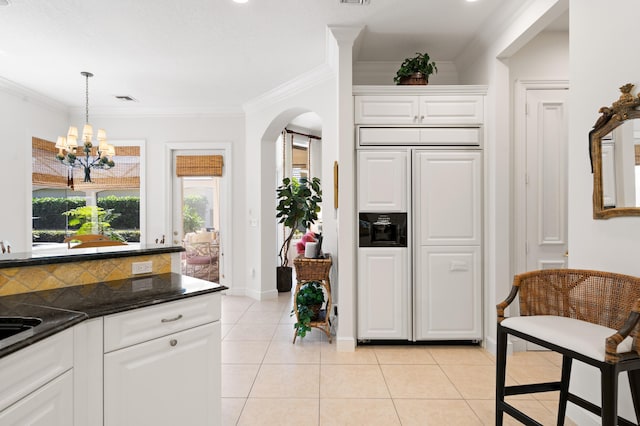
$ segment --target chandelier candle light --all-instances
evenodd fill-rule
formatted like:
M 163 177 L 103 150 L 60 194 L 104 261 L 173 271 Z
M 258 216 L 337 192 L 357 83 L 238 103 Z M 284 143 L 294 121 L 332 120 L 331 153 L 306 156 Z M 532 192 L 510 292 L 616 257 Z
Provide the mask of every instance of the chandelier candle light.
M 56 157 L 60 162 L 69 167 L 67 185 L 74 190 L 73 177 L 73 168 L 84 168 L 84 182 L 91 182 L 91 169 L 109 169 L 116 166 L 112 158 L 115 154 L 115 149 L 113 145 L 107 144 L 106 137 L 106 133 L 104 129 L 99 129 L 97 133 L 97 139 L 98 143 L 96 156 L 92 158 L 91 151 L 93 146 L 93 129 L 89 122 L 89 106 L 88 83 L 89 78 L 94 76 L 89 72 L 80 72 L 86 79 L 86 92 L 85 123 L 82 134 L 83 154 L 78 152 L 78 127 L 70 126 L 66 138 L 62 136 L 58 137 L 55 146 L 59 151 Z

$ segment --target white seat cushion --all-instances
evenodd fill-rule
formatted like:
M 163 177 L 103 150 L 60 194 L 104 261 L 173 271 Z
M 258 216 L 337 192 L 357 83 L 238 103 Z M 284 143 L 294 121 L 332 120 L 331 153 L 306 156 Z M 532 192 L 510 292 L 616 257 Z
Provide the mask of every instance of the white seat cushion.
M 501 326 L 524 333 L 550 343 L 584 355 L 595 360 L 605 361 L 605 352 L 606 338 L 615 334 L 617 330 L 580 320 L 558 316 L 521 316 L 508 318 L 502 321 Z M 618 347 L 618 353 L 630 352 L 632 346 L 632 337 L 627 337 Z

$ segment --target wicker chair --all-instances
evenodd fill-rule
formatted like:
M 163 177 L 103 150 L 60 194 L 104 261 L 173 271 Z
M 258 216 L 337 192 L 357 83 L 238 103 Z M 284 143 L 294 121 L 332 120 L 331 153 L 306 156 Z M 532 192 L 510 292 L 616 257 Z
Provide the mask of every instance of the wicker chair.
M 603 425 L 632 425 L 636 424 L 617 416 L 618 374 L 627 371 L 637 420 L 640 421 L 640 337 L 640 278 L 619 274 L 589 270 L 558 269 L 529 272 L 515 276 L 512 289 L 506 300 L 497 305 L 496 425 L 502 425 L 505 412 L 527 425 L 541 425 L 505 401 L 505 396 L 559 390 L 560 396 L 557 425 L 563 425 L 568 400 L 601 417 Z M 532 384 L 505 387 L 507 339 L 509 334 L 545 347 L 563 355 L 561 379 L 557 382 Z M 601 408 L 569 392 L 570 373 L 573 358 L 596 367 L 601 371 Z M 519 293 L 520 316 L 505 318 L 504 311 Z

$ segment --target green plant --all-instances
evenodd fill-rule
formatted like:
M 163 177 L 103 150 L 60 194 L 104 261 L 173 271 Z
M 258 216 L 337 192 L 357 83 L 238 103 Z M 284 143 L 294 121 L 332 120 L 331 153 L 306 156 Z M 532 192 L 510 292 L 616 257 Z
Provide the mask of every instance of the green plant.
M 395 84 L 399 84 L 403 78 L 409 77 L 415 73 L 422 73 L 428 80 L 428 76 L 434 73 L 437 73 L 437 67 L 435 62 L 432 62 L 427 52 L 423 53 L 416 53 L 416 56 L 411 58 L 406 58 L 400 67 L 394 79 Z
M 111 209 L 107 210 L 100 207 L 92 206 L 83 206 L 62 213 L 69 217 L 69 226 L 79 226 L 76 234 L 80 235 L 93 233 L 97 232 L 110 238 L 111 240 L 124 241 L 124 239 L 116 232 L 111 229 L 110 221 L 119 216 L 119 213 L 114 213 Z
M 191 205 L 185 204 L 183 206 L 183 230 L 185 233 L 194 232 L 202 227 L 204 221 L 195 209 Z
M 316 319 L 319 311 L 324 301 L 324 293 L 322 284 L 317 281 L 309 281 L 302 286 L 296 295 L 297 321 L 294 325 L 294 327 L 297 331 L 298 336 L 305 337 L 306 333 L 311 331 L 310 322 Z M 295 310 L 291 310 L 291 315 L 295 315 Z
M 322 191 L 320 185 L 320 179 L 315 177 L 310 180 L 303 177 L 299 181 L 295 178 L 284 178 L 282 185 L 276 189 L 278 203 L 276 207 L 278 222 L 283 224 L 290 230 L 282 245 L 278 254 L 282 268 L 288 265 L 288 254 L 290 243 L 296 230 L 300 228 L 306 229 L 318 219 L 318 214 L 322 200 Z

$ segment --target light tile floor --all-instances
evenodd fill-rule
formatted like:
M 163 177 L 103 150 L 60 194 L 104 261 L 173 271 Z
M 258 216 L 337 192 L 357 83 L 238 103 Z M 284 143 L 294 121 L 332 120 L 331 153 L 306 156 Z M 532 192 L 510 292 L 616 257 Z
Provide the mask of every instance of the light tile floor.
M 259 302 L 249 298 L 223 295 L 222 300 L 222 395 L 223 425 L 458 425 L 494 425 L 495 360 L 493 356 L 478 346 L 384 346 L 358 346 L 355 352 L 337 352 L 335 342 L 330 344 L 322 331 L 315 330 L 292 345 L 294 319 L 290 317 L 292 293 L 281 293 L 277 300 Z M 527 352 L 508 357 L 507 384 L 520 384 L 559 379 L 561 356 L 548 352 Z M 532 396 L 526 395 L 509 398 L 513 404 L 543 424 L 554 424 L 558 396 L 556 391 Z M 520 424 L 505 414 L 505 425 Z

